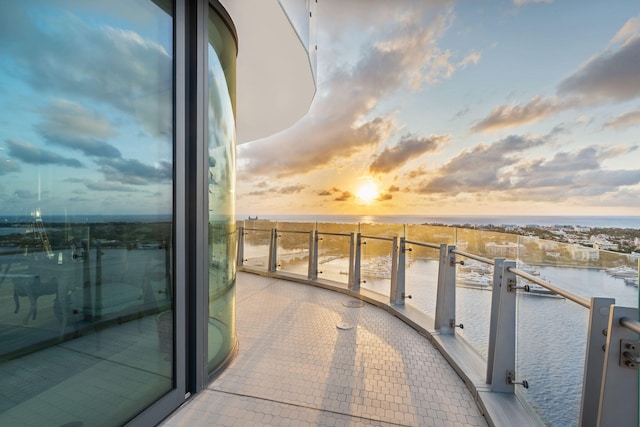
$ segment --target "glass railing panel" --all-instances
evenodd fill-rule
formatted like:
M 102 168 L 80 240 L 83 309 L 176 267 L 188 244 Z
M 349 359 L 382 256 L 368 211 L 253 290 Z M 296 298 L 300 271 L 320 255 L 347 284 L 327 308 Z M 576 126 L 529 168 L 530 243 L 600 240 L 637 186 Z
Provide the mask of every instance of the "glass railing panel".
M 367 289 L 383 295 L 389 296 L 390 290 L 392 271 L 392 239 L 385 237 L 374 238 L 364 234 L 361 239 L 361 267 L 360 265 L 361 288 Z
M 456 228 L 456 249 L 491 259 L 498 258 L 505 258 L 515 260 L 520 256 L 522 248 L 519 244 L 517 235 L 491 231 Z
M 570 301 L 548 292 L 541 286 L 518 278 L 519 286 L 527 284 L 532 288 L 530 293 L 519 291 L 518 300 L 518 351 L 517 362 L 518 376 L 529 381 L 531 387 L 527 390 L 518 388 L 517 392 L 539 413 L 545 423 L 552 425 L 576 425 L 578 417 L 582 387 L 588 320 L 588 310 Z M 529 249 L 527 239 L 522 239 L 527 247 L 525 261 L 518 261 L 519 269 L 582 298 L 601 297 L 614 298 L 618 305 L 637 307 L 638 296 L 637 279 L 637 266 L 628 255 L 595 250 L 589 247 L 546 241 L 537 241 L 535 246 L 543 246 L 545 250 L 550 250 L 560 255 L 549 257 L 547 253 L 542 257 L 535 258 L 530 255 L 536 253 Z
M 516 362 L 516 376 L 518 381 L 527 380 L 529 384 L 528 390 L 516 385 L 516 394 L 532 407 L 546 425 L 563 426 L 576 426 L 578 422 L 582 389 L 589 310 L 581 306 L 558 296 L 518 291 L 517 299 Z M 523 285 L 528 281 L 518 280 Z
M 405 226 L 402 224 L 382 224 L 364 223 L 360 223 L 360 233 L 367 236 L 384 237 L 390 238 L 397 237 L 403 237 L 405 232 Z
M 357 224 L 323 223 L 319 223 L 317 226 L 319 238 L 318 245 L 318 278 L 338 282 L 347 286 L 349 280 L 351 241 L 351 233 L 355 234 L 358 228 Z
M 298 230 L 294 228 L 306 228 L 293 225 L 298 225 L 294 223 L 285 224 L 279 223 L 278 236 L 277 263 L 277 267 L 279 271 L 297 274 L 307 277 L 308 273 L 310 236 L 310 231 Z M 285 230 L 282 228 L 290 228 L 294 230 Z
M 411 298 L 406 298 L 404 303 L 419 309 L 433 318 L 435 313 L 439 264 L 439 250 L 413 244 L 408 244 L 407 247 L 405 262 L 405 294 L 411 296 Z
M 436 244 L 442 244 L 442 243 L 450 245 L 455 243 L 457 229 L 453 227 L 410 224 L 406 226 L 406 238 L 412 241 Z
M 616 304 L 628 306 L 637 306 L 638 290 L 638 274 L 637 263 L 630 255 L 603 251 L 584 246 L 580 247 L 569 244 L 559 243 L 553 248 L 560 256 L 538 262 L 530 258 L 526 258 L 518 262 L 518 267 L 524 271 L 583 298 L 600 297 L 610 297 L 616 299 Z
M 271 234 L 271 229 L 272 223 L 267 223 L 265 228 L 257 228 L 252 221 L 245 221 L 244 236 L 244 257 L 243 266 L 258 268 L 266 270 L 268 269 L 269 254 Z
M 457 256 L 457 261 L 463 263 L 456 265 L 456 324 L 461 324 L 465 327 L 456 330 L 456 334 L 469 343 L 477 353 L 486 359 L 487 354 L 493 283 L 493 265 L 461 256 Z

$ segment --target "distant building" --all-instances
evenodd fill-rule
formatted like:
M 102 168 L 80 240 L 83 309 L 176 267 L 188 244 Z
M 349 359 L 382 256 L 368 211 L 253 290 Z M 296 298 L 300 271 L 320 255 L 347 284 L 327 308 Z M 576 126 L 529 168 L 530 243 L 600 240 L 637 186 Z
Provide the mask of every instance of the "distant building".
M 595 249 L 606 250 L 617 250 L 619 249 L 619 245 L 608 241 L 609 240 L 599 239 L 593 242 L 593 246 Z
M 517 258 L 525 253 L 525 246 L 521 244 L 517 244 L 512 242 L 500 243 L 493 242 L 485 243 L 485 250 L 488 255 L 498 257 L 513 258 Z
M 582 261 L 595 261 L 599 260 L 599 255 L 600 253 L 598 249 L 591 248 L 578 245 L 570 245 L 568 250 L 571 255 L 572 259 Z
M 557 249 L 559 247 L 559 243 L 555 242 L 556 241 L 544 240 L 539 240 L 537 243 L 538 248 L 542 250 L 548 251 Z

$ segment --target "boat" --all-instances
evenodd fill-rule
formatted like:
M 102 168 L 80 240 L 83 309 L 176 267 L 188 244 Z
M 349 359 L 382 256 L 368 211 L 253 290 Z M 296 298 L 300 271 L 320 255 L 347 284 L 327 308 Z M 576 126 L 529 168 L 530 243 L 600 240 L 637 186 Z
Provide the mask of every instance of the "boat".
M 468 272 L 462 272 L 457 275 L 456 280 L 456 286 L 477 289 L 492 289 L 492 280 L 490 276 L 484 275 L 475 271 L 470 271 Z
M 638 274 L 638 269 L 626 266 L 620 266 L 618 267 L 614 267 L 606 269 L 607 274 L 611 275 L 615 278 L 638 278 L 639 272 Z

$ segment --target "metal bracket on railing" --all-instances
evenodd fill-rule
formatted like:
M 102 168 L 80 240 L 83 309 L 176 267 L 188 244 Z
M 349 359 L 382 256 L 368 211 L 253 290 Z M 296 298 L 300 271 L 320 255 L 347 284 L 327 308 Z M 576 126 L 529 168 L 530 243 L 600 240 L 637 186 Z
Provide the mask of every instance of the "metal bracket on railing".
M 637 341 L 633 340 L 620 340 L 620 356 L 619 365 L 626 368 L 633 369 L 637 369 L 640 364 L 640 354 L 639 345 Z
M 459 261 L 455 261 L 455 258 L 451 258 L 450 261 L 450 266 L 452 267 L 456 264 L 461 264 L 459 265 L 463 266 L 465 265 L 464 260 Z
M 529 389 L 529 384 L 527 380 L 517 381 L 515 381 L 515 373 L 512 371 L 507 371 L 507 383 L 511 385 L 522 385 L 525 389 Z
M 508 282 L 508 291 L 510 292 L 514 292 L 518 290 L 523 290 L 526 292 L 530 292 L 530 286 L 528 285 L 521 286 L 517 286 L 516 281 L 516 279 L 509 279 Z
M 526 292 L 530 292 L 530 286 L 528 285 L 521 286 L 517 286 L 517 282 L 516 278 L 509 278 L 507 281 L 508 291 L 511 292 L 515 292 L 518 290 L 523 290 Z
M 404 293 L 402 293 L 402 298 L 405 299 L 412 299 L 412 296 L 411 295 L 407 295 Z
M 412 252 L 412 248 L 408 247 L 410 248 L 405 248 L 403 251 L 403 253 L 410 252 Z
M 452 329 L 456 328 L 457 327 L 461 329 L 464 329 L 464 325 L 462 323 L 458 324 L 455 323 L 455 319 L 450 319 L 449 323 L 449 327 Z

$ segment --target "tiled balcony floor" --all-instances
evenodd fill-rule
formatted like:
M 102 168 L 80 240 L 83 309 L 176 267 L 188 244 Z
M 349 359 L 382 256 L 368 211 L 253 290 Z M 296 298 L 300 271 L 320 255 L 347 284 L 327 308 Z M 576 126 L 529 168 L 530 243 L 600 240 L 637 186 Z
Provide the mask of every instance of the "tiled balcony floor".
M 355 299 L 336 292 L 246 273 L 238 273 L 236 301 L 237 323 L 240 350 L 234 361 L 213 383 L 165 421 L 165 426 L 397 426 L 487 426 L 471 394 L 459 377 L 436 349 L 413 329 L 385 311 L 367 304 L 357 309 L 343 304 Z

